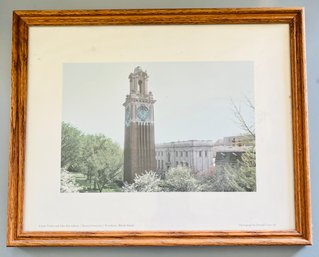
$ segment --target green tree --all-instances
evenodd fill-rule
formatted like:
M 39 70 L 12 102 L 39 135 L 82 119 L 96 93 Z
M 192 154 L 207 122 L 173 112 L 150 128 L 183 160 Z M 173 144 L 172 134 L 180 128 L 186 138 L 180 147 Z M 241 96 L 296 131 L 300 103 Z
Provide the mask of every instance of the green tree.
M 255 148 L 251 147 L 242 155 L 241 160 L 242 158 L 241 163 L 237 178 L 237 184 L 246 191 L 256 191 L 256 157 Z
M 132 184 L 125 183 L 123 187 L 123 191 L 126 192 L 158 192 L 162 191 L 161 186 L 160 188 L 161 181 L 160 177 L 154 172 L 152 170 L 141 175 L 136 175 Z
M 199 191 L 200 187 L 198 182 L 195 177 L 190 168 L 186 167 L 178 166 L 179 167 L 169 169 L 165 176 L 165 180 L 163 182 L 162 186 L 164 190 L 165 191 L 186 192 L 190 192 Z
M 238 124 L 244 132 L 246 136 L 244 141 L 245 145 L 249 146 L 245 153 L 241 157 L 239 170 L 232 171 L 229 168 L 229 171 L 236 174 L 236 181 L 238 186 L 244 191 L 256 191 L 256 163 L 255 140 L 255 125 L 253 121 L 249 123 L 247 118 L 244 117 L 242 113 L 240 108 L 233 103 L 233 112 Z M 246 104 L 251 111 L 253 117 L 255 113 L 255 107 L 251 100 L 246 96 Z
M 107 187 L 113 188 L 117 186 L 117 181 L 121 180 L 122 176 L 123 157 L 123 153 L 119 145 L 115 143 L 110 139 L 102 135 L 86 135 L 84 141 L 82 160 L 83 164 L 81 169 L 86 172 L 90 187 L 93 181 L 95 189 L 96 188 L 101 192 Z
M 61 168 L 64 168 L 68 170 L 70 166 L 76 164 L 81 156 L 81 142 L 83 135 L 81 131 L 75 127 L 68 123 L 62 122 L 62 127 L 61 148 Z
M 203 191 L 231 192 L 238 191 L 244 191 L 249 192 L 256 191 L 256 169 L 255 152 L 254 147 L 250 147 L 245 153 L 243 153 L 240 160 L 238 160 L 238 165 L 232 166 L 228 165 L 217 167 L 215 173 L 209 178 L 204 181 Z
M 228 192 L 245 191 L 238 184 L 237 180 L 238 170 L 237 170 L 229 165 L 224 165 L 226 166 L 217 166 L 213 174 L 204 175 L 199 177 L 199 178 L 201 182 L 201 191 L 208 192 Z
M 82 187 L 82 191 L 97 190 L 101 192 L 105 189 L 112 190 L 120 190 L 122 181 L 123 152 L 119 145 L 103 135 L 95 135 L 85 134 L 75 127 L 68 123 L 62 122 L 62 132 L 61 155 L 61 168 L 73 172 L 80 172 L 86 175 L 86 182 L 81 182 Z
M 245 138 L 243 141 L 244 145 L 247 147 L 245 153 L 243 153 L 240 160 L 238 160 L 239 164 L 236 168 L 229 165 L 220 168 L 216 170 L 216 174 L 213 175 L 214 183 L 213 183 L 214 190 L 218 191 L 222 190 L 225 191 L 256 191 L 256 167 L 255 136 L 255 126 L 254 119 L 248 118 L 243 115 L 241 108 L 232 101 L 232 107 L 235 119 L 236 122 L 239 126 L 244 132 Z M 247 97 L 245 97 L 245 102 L 251 112 L 251 117 L 254 117 L 255 111 L 255 107 L 251 100 Z M 217 178 L 218 175 L 221 178 Z

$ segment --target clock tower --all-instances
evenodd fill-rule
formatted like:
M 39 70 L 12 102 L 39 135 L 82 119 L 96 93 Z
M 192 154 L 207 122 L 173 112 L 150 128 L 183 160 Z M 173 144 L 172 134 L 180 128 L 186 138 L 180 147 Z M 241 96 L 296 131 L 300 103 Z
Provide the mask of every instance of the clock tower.
M 132 183 L 136 174 L 138 175 L 142 174 L 146 171 L 155 171 L 156 167 L 155 152 L 154 123 L 154 105 L 155 101 L 151 92 L 148 91 L 148 74 L 139 67 L 134 68 L 134 72 L 129 75 L 130 87 L 130 93 L 126 96 L 126 100 L 123 105 L 125 108 L 125 131 L 124 154 L 124 182 Z

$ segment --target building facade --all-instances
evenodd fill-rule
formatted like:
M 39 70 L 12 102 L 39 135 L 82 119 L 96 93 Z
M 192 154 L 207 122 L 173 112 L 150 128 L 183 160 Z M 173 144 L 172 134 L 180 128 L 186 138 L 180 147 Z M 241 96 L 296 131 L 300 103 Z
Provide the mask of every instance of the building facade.
M 156 151 L 157 171 L 160 173 L 164 173 L 172 167 L 182 166 L 189 167 L 196 172 L 207 171 L 213 164 L 213 146 L 214 142 L 209 140 L 190 140 L 188 141 L 184 141 L 165 143 L 156 145 Z
M 191 169 L 195 172 L 212 172 L 216 165 L 223 165 L 227 163 L 234 165 L 241 159 L 241 155 L 250 147 L 252 146 L 252 138 L 249 136 L 243 136 L 239 136 L 229 137 L 225 137 L 216 141 L 208 140 L 197 140 L 181 141 L 158 144 L 156 144 L 156 168 L 157 172 L 163 175 L 171 168 L 179 166 L 189 167 Z
M 123 105 L 125 108 L 125 129 L 124 152 L 124 182 L 132 183 L 136 174 L 143 174 L 145 171 L 156 170 L 155 149 L 154 126 L 154 105 L 155 101 L 151 92 L 148 91 L 148 74 L 139 67 L 134 68 L 134 72 L 129 75 L 130 87 L 130 93 L 126 96 L 126 100 Z

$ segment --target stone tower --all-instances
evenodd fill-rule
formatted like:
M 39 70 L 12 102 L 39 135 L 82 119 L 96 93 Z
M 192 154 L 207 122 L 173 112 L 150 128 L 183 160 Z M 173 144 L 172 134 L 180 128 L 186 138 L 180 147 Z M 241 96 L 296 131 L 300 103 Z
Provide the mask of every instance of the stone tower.
M 125 108 L 125 131 L 124 154 L 124 181 L 129 183 L 133 182 L 135 175 L 144 173 L 145 171 L 156 170 L 155 149 L 154 126 L 154 105 L 155 101 L 151 92 L 148 91 L 148 74 L 139 67 L 134 68 L 134 72 L 129 75 L 130 87 L 130 93 L 126 96 L 126 100 L 123 105 Z

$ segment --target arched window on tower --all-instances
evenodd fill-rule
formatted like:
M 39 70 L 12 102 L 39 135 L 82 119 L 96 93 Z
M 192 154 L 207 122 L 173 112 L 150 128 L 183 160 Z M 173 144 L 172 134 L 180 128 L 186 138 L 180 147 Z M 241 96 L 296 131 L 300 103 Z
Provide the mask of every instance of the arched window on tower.
M 142 80 L 139 80 L 138 83 L 139 87 L 138 85 L 139 93 L 142 93 L 142 87 L 143 83 Z

